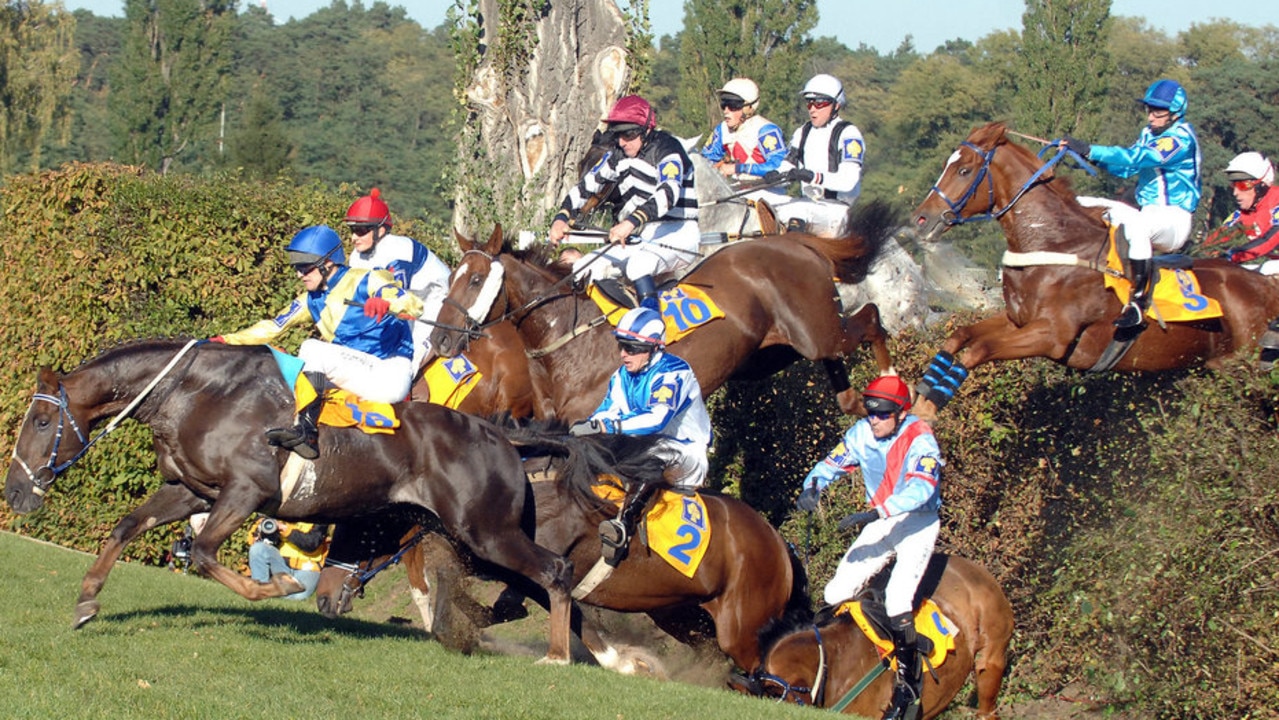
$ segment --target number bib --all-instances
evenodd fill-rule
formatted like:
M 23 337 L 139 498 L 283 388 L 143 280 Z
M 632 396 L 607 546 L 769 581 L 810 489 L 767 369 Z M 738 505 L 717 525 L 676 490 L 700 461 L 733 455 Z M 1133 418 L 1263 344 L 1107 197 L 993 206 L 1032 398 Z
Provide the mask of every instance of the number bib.
M 676 342 L 697 328 L 715 319 L 724 317 L 724 313 L 701 288 L 690 285 L 679 285 L 661 293 L 662 314 L 666 325 L 666 339 L 668 344 Z
M 688 496 L 664 490 L 647 516 L 649 547 L 669 564 L 688 577 L 693 577 L 709 546 L 711 530 L 704 503 L 700 495 Z

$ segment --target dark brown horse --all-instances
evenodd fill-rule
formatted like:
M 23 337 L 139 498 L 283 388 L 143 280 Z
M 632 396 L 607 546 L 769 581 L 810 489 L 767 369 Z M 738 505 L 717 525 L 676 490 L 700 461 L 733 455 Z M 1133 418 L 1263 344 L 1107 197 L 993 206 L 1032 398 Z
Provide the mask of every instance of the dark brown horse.
M 868 202 L 857 214 L 850 237 L 831 240 L 804 234 L 792 234 L 737 243 L 718 251 L 695 267 L 681 282 L 701 289 L 726 313 L 724 318 L 710 322 L 670 347 L 670 351 L 689 362 L 707 396 L 733 375 L 766 376 L 801 357 L 824 362 L 843 411 L 853 413 L 861 406 L 858 392 L 850 388 L 842 359 L 854 353 L 863 342 L 871 344 L 881 374 L 893 371 L 877 307 L 870 303 L 851 315 L 843 315 L 833 279 L 852 281 L 862 277 L 893 224 L 888 206 Z M 564 267 L 548 263 L 541 248 L 528 252 L 503 252 L 502 237 L 496 231 L 483 247 L 458 237 L 464 255 L 453 275 L 449 298 L 439 316 L 439 322 L 460 328 L 482 316 L 486 325 L 513 318 L 527 347 L 544 362 L 551 381 L 556 417 L 572 420 L 588 416 L 603 398 L 609 377 L 619 366 L 616 343 L 596 303 L 571 291 Z M 432 343 L 443 356 L 458 352 L 465 346 L 467 334 L 441 327 L 432 332 Z M 502 274 L 500 289 L 485 285 L 500 267 Z
M 828 624 L 798 628 L 774 627 L 765 632 L 765 654 L 761 669 L 749 676 L 734 678 L 733 687 L 746 693 L 830 709 L 843 703 L 842 712 L 878 718 L 891 702 L 894 672 L 886 671 L 850 699 L 848 692 L 880 664 L 879 651 L 846 613 Z M 999 585 L 986 569 L 959 556 L 934 555 L 916 596 L 929 597 L 958 628 L 954 652 L 935 671 L 935 678 L 925 671 L 923 688 L 924 718 L 936 718 L 949 704 L 971 675 L 975 675 L 979 719 L 996 719 L 996 700 L 1002 684 L 1013 627 L 1012 608 Z
M 17 513 L 38 509 L 54 480 L 92 445 L 88 434 L 103 418 L 129 416 L 152 427 L 159 471 L 166 480 L 158 491 L 118 523 L 83 582 L 75 617 L 76 628 L 94 617 L 100 608 L 97 597 L 122 549 L 140 532 L 208 510 L 211 516 L 191 548 L 193 566 L 250 600 L 281 596 L 301 589 L 297 582 L 285 574 L 259 584 L 218 563 L 216 550 L 255 510 L 286 520 L 330 522 L 377 513 L 395 503 L 410 504 L 436 515 L 445 529 L 479 557 L 528 578 L 549 593 L 551 607 L 549 661 L 568 662 L 572 567 L 566 559 L 532 543 L 532 505 L 520 455 L 495 424 L 435 405 L 411 403 L 394 406 L 402 425 L 394 434 L 369 435 L 358 429 L 323 428 L 320 434 L 321 460 L 295 474 L 294 455 L 266 445 L 264 429 L 290 423 L 295 402 L 268 349 L 171 340 L 140 342 L 112 349 L 65 375 L 44 369 L 39 372 L 37 390 L 20 430 L 6 482 L 5 497 Z
M 914 225 L 923 241 L 936 241 L 949 227 L 973 219 L 998 219 L 1008 243 L 1002 275 L 1006 311 L 955 331 L 944 343 L 943 352 L 952 354 L 962 367 L 939 385 L 950 387 L 937 394 L 938 383 L 925 381 L 920 388 L 923 399 L 916 407 L 922 418 L 932 416 L 970 369 L 990 361 L 1045 357 L 1075 369 L 1093 369 L 1109 348 L 1116 333 L 1112 323 L 1122 310 L 1120 300 L 1102 284 L 1108 234 L 1098 210 L 1081 207 L 1070 187 L 1030 151 L 1007 140 L 1003 123 L 992 123 L 974 130 L 951 156 L 932 191 L 914 212 Z M 1223 260 L 1195 260 L 1193 267 L 1202 294 L 1220 302 L 1224 317 L 1206 321 L 1151 324 L 1113 365 L 1115 370 L 1165 370 L 1200 365 L 1216 367 L 1224 358 L 1253 345 L 1271 319 L 1279 315 L 1279 282 Z M 933 364 L 949 364 L 940 354 Z
M 699 638 L 686 611 L 700 606 L 712 617 L 717 645 L 739 668 L 754 669 L 759 663 L 758 631 L 772 619 L 809 614 L 805 573 L 786 542 L 764 518 L 746 504 L 732 498 L 702 494 L 710 527 L 710 544 L 696 574 L 690 579 L 647 548 L 638 537 L 632 540 L 628 557 L 599 585 L 579 599 L 583 603 L 617 611 L 649 613 L 660 626 L 682 641 L 693 642 Z M 574 567 L 573 583 L 576 588 L 599 561 L 601 550 L 598 528 L 601 521 L 616 516 L 617 506 L 598 497 L 583 473 L 565 472 L 557 459 L 547 480 L 532 482 L 537 520 L 535 539 L 540 546 L 567 555 Z M 640 439 L 623 436 L 607 436 L 615 455 L 594 458 L 598 445 L 582 445 L 579 450 L 589 467 L 618 467 L 630 478 L 660 479 L 660 464 L 645 470 L 616 445 Z M 316 594 L 319 603 L 338 613 L 350 610 L 351 569 L 325 567 Z M 540 458 L 529 461 L 530 470 L 547 468 L 545 457 L 564 456 L 556 437 L 531 430 L 506 430 L 524 455 Z M 627 655 L 614 648 L 575 616 L 575 628 L 601 665 L 624 672 L 636 671 Z M 335 543 L 331 552 L 343 559 L 346 551 Z

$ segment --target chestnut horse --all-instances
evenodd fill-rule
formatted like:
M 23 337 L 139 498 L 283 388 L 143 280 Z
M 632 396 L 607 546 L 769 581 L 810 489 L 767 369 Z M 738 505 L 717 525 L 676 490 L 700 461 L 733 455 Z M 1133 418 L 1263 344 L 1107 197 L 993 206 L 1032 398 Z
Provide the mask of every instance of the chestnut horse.
M 477 338 L 470 343 L 466 356 L 480 373 L 481 379 L 456 408 L 462 412 L 485 417 L 503 413 L 519 418 L 545 418 L 551 415 L 549 383 L 544 368 L 538 363 L 531 363 L 524 352 L 524 344 L 512 322 L 504 322 L 485 328 L 484 337 Z M 430 402 L 430 392 L 425 379 L 420 379 L 414 384 L 411 396 L 414 401 Z
M 913 224 L 923 242 L 936 241 L 948 228 L 971 220 L 998 219 L 1008 243 L 1002 275 L 1005 312 L 959 329 L 948 337 L 921 385 L 917 414 L 932 418 L 971 369 L 991 361 L 1044 357 L 1075 369 L 1164 370 L 1200 365 L 1217 368 L 1224 358 L 1252 346 L 1271 320 L 1279 315 L 1279 282 L 1222 260 L 1206 259 L 1192 263 L 1202 295 L 1219 301 L 1224 317 L 1202 321 L 1153 324 L 1134 338 L 1120 338 L 1132 341 L 1126 352 L 1115 361 L 1111 343 L 1116 337 L 1112 322 L 1122 310 L 1120 300 L 1102 284 L 1109 232 L 1098 210 L 1081 207 L 1066 181 L 1057 177 L 1032 152 L 1008 140 L 1004 123 L 991 123 L 973 130 L 948 160 L 934 188 L 914 212 Z
M 807 595 L 807 578 L 800 563 L 778 532 L 756 510 L 733 498 L 702 493 L 710 528 L 710 543 L 694 577 L 688 577 L 645 546 L 639 537 L 633 538 L 627 558 L 599 585 L 579 599 L 581 603 L 617 611 L 648 613 L 660 627 L 684 643 L 699 640 L 690 611 L 699 606 L 712 617 L 717 646 L 740 668 L 755 669 L 759 662 L 758 632 L 770 621 L 790 617 L 811 617 Z M 642 468 L 625 445 L 644 440 L 628 436 L 601 436 L 606 455 L 597 458 L 602 446 L 588 443 L 567 453 L 560 443 L 564 436 L 545 433 L 536 428 L 506 429 L 507 435 L 529 460 L 527 466 L 550 478 L 532 482 L 537 519 L 535 541 L 545 549 L 565 554 L 573 563 L 573 583 L 576 587 L 601 558 L 600 522 L 616 516 L 616 505 L 599 497 L 591 486 L 609 481 L 563 469 L 584 462 L 591 468 L 617 467 L 635 482 L 660 481 L 662 463 Z M 360 570 L 383 561 L 386 555 L 371 560 L 355 556 L 335 542 L 329 554 L 346 561 L 359 560 L 354 567 L 325 567 L 316 593 L 317 601 L 331 613 L 347 613 Z M 574 626 L 600 665 L 623 672 L 635 672 L 632 660 L 607 643 L 575 613 Z M 680 528 L 680 537 L 688 537 L 697 527 Z M 546 596 L 535 592 L 530 596 L 544 605 Z
M 849 696 L 852 691 L 881 666 L 879 651 L 847 614 L 840 614 L 829 624 L 796 628 L 772 627 L 764 632 L 765 654 L 761 668 L 751 675 L 734 677 L 731 685 L 741 692 L 824 708 L 838 707 L 844 712 L 867 717 L 880 717 L 891 701 L 894 673 L 889 669 Z M 974 673 L 978 703 L 977 718 L 996 719 L 996 699 L 1001 688 L 1013 626 L 1012 609 L 1000 586 L 986 569 L 961 557 L 935 554 L 917 592 L 917 598 L 929 597 L 958 628 L 953 654 L 931 673 L 923 673 L 923 718 L 939 716 Z
M 321 428 L 321 459 L 294 476 L 295 455 L 266 444 L 264 430 L 291 422 L 296 403 L 268 348 L 228 346 L 198 341 L 153 340 L 113 348 L 64 375 L 45 368 L 39 372 L 36 392 L 19 432 L 5 487 L 5 498 L 19 514 L 37 509 L 54 481 L 121 420 L 130 416 L 152 428 L 159 471 L 167 481 L 146 501 L 120 521 L 82 582 L 74 623 L 79 628 L 99 612 L 98 595 L 123 548 L 141 532 L 208 510 L 210 517 L 192 547 L 193 566 L 249 600 L 283 596 L 302 588 L 291 576 L 281 575 L 259 584 L 218 563 L 217 548 L 256 510 L 282 519 L 330 523 L 379 512 L 396 503 L 413 505 L 438 517 L 443 527 L 478 557 L 526 577 L 549 594 L 551 607 L 548 661 L 569 661 L 571 564 L 563 557 L 536 545 L 531 537 L 534 518 L 520 454 L 497 425 L 433 404 L 407 403 L 394 406 L 401 426 L 392 434 L 368 434 L 356 428 Z M 114 414 L 115 420 L 91 440 L 88 434 L 96 423 Z
M 834 279 L 859 280 L 894 226 L 888 205 L 871 202 L 859 208 L 849 237 L 831 240 L 798 233 L 734 243 L 703 260 L 680 281 L 703 290 L 725 314 L 669 346 L 670 351 L 689 362 L 707 396 L 732 376 L 767 376 L 801 357 L 823 361 L 843 411 L 853 413 L 860 407 L 859 393 L 850 387 L 843 361 L 864 342 L 871 344 L 880 373 L 892 373 L 891 360 L 877 307 L 870 303 L 850 315 L 843 315 Z M 556 418 L 571 420 L 587 417 L 604 397 L 608 379 L 619 365 L 616 342 L 601 311 L 591 299 L 572 293 L 566 267 L 547 262 L 544 247 L 515 253 L 504 252 L 501 232 L 495 232 L 483 247 L 458 236 L 463 256 L 452 276 L 450 293 L 437 319 L 446 326 L 488 326 L 512 318 L 529 349 L 544 362 L 551 384 Z M 463 351 L 469 336 L 465 332 L 438 326 L 432 334 L 433 347 L 446 356 Z M 501 272 L 500 286 L 488 281 Z M 667 306 L 666 314 L 680 311 Z

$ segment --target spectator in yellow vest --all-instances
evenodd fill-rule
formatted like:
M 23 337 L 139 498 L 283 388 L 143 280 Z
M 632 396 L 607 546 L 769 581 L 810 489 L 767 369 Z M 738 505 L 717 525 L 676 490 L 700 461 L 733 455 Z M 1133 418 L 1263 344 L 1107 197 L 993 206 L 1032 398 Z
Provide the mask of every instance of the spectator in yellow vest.
M 302 522 L 290 524 L 270 518 L 264 518 L 258 525 L 255 541 L 251 544 L 249 552 L 249 564 L 252 579 L 258 582 L 268 582 L 273 575 L 288 574 L 301 583 L 305 590 L 285 596 L 287 600 L 303 600 L 309 598 L 315 591 L 329 546 L 328 538 L 329 526 Z

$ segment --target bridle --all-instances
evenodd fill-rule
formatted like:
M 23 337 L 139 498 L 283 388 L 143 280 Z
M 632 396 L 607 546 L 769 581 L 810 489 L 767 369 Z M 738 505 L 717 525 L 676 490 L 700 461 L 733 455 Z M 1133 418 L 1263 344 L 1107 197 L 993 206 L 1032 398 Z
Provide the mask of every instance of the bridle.
M 824 703 L 826 679 L 829 671 L 823 639 L 819 628 L 813 624 L 814 631 L 819 653 L 819 663 L 812 687 L 792 684 L 776 674 L 765 672 L 761 666 L 745 678 L 753 694 L 763 696 L 765 687 L 775 688 L 781 693 L 775 697 L 778 702 L 792 701 L 801 706 L 810 705 L 821 708 Z
M 424 539 L 428 531 L 420 528 L 400 549 L 386 560 L 376 566 L 364 570 L 360 564 L 343 562 L 326 558 L 324 567 L 334 567 L 349 572 L 342 584 L 337 603 L 337 608 L 346 607 L 354 597 L 363 597 L 363 587 L 382 571 L 400 562 L 406 553 Z
M 1087 160 L 1064 145 L 1059 147 L 1055 155 L 1046 162 L 1024 182 L 1022 186 L 1003 208 L 996 209 L 995 194 L 990 166 L 998 145 L 984 149 L 969 141 L 963 141 L 956 152 L 966 148 L 977 154 L 983 161 L 973 181 L 959 199 L 951 200 L 937 184 L 933 185 L 932 190 L 948 207 L 948 211 L 942 214 L 942 220 L 948 227 L 977 221 L 998 220 L 1009 211 L 1033 187 L 1039 183 L 1042 177 L 1065 157 L 1071 156 L 1090 174 L 1096 175 L 1096 170 Z M 984 180 L 989 210 L 966 218 L 961 214 L 964 207 L 976 196 Z M 1048 144 L 1040 153 L 1040 157 L 1053 146 Z

